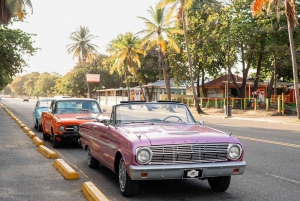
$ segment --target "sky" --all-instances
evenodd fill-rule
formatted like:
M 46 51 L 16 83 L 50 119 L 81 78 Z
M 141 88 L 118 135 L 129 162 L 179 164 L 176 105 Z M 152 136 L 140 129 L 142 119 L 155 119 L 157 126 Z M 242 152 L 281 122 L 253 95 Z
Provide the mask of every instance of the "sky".
M 98 37 L 91 42 L 99 47 L 98 51 L 105 54 L 105 50 L 110 41 L 116 38 L 118 34 L 129 32 L 135 33 L 146 28 L 143 21 L 136 16 L 145 17 L 150 20 L 151 18 L 147 10 L 151 7 L 155 7 L 159 0 L 31 0 L 33 8 L 33 14 L 28 16 L 24 22 L 13 23 L 12 29 L 20 29 L 27 33 L 36 34 L 33 38 L 35 48 L 42 48 L 37 53 L 28 59 L 29 68 L 24 68 L 23 75 L 32 72 L 37 72 L 41 73 L 46 72 L 50 73 L 55 72 L 63 76 L 75 66 L 76 59 L 73 60 L 72 55 L 67 53 L 66 46 L 73 42 L 69 39 L 72 32 L 78 31 L 80 26 L 88 27 L 91 34 Z

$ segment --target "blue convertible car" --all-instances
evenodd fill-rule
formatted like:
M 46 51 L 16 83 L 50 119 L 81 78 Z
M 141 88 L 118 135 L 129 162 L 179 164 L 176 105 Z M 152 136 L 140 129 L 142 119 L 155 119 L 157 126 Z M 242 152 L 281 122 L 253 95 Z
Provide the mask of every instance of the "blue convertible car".
M 52 98 L 44 98 L 46 99 L 42 99 L 38 100 L 33 111 L 33 119 L 34 127 L 37 128 L 37 129 L 40 133 L 42 130 L 40 119 L 41 119 L 41 114 L 43 111 L 47 111 L 49 109 L 51 102 L 54 99 Z

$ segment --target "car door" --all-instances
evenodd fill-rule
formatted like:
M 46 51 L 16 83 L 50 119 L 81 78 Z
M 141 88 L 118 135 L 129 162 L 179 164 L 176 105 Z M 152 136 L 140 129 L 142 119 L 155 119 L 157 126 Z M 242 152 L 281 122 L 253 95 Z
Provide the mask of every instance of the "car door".
M 108 156 L 107 155 L 108 143 L 109 139 L 106 135 L 107 131 L 109 128 L 103 124 L 98 122 L 94 122 L 96 123 L 92 123 L 85 127 L 84 133 L 86 133 L 88 137 L 86 139 L 88 142 L 88 144 L 92 152 L 92 155 L 103 164 L 106 166 L 109 166 L 109 164 L 107 160 Z
M 51 134 L 51 127 L 54 114 L 53 114 L 55 110 L 55 105 L 56 101 L 54 99 L 51 103 L 50 107 L 48 111 L 43 113 L 43 122 L 46 133 Z

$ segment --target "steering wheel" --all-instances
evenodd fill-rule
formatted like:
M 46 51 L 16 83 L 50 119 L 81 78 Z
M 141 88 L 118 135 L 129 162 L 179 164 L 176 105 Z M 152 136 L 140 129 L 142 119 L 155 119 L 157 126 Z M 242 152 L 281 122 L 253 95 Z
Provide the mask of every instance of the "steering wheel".
M 169 116 L 163 119 L 163 121 L 167 121 L 166 120 L 173 117 L 178 119 L 177 123 L 178 122 L 182 122 L 182 119 L 180 117 L 176 116 L 172 116 L 174 115 L 170 116 Z

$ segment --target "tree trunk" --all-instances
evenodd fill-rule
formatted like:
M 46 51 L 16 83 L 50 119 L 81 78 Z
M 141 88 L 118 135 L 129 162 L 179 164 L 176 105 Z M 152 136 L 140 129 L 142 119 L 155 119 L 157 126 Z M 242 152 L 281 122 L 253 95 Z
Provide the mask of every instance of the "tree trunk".
M 198 114 L 203 113 L 199 105 L 199 99 L 197 97 L 195 88 L 194 83 L 194 79 L 192 65 L 191 58 L 189 50 L 187 35 L 186 20 L 187 15 L 185 15 L 185 12 L 184 5 L 182 5 L 182 15 L 184 36 L 186 52 L 187 54 L 189 68 L 190 74 L 190 82 L 192 89 L 193 93 L 193 97 Z
M 152 100 L 154 88 L 152 85 L 151 90 L 151 92 L 150 92 L 148 87 L 145 87 L 145 91 L 146 91 L 148 97 L 148 101 L 151 102 Z
M 133 65 L 131 60 L 129 60 L 129 65 L 133 67 L 136 78 L 140 88 L 143 95 L 145 101 L 146 100 L 147 101 L 146 97 L 141 84 L 138 76 L 136 67 L 134 66 Z
M 258 61 L 256 73 L 256 78 L 255 76 L 254 82 L 253 91 L 256 91 L 258 88 L 259 78 L 262 66 L 263 55 L 264 51 L 265 41 L 265 37 L 263 38 L 261 38 L 260 43 L 260 49 L 258 57 Z
M 127 74 L 127 73 L 125 68 L 125 73 L 124 71 L 126 81 L 127 89 L 128 97 L 128 101 L 131 101 L 130 97 L 131 99 L 131 95 L 129 85 Z
M 87 80 L 87 75 L 85 67 L 85 60 L 84 58 L 82 63 L 83 67 L 85 80 L 87 87 L 88 92 L 87 93 L 87 98 L 90 98 L 91 96 L 90 91 L 89 84 Z
M 202 92 L 204 97 L 207 97 L 207 90 L 205 88 L 205 72 L 203 66 L 201 69 L 201 82 Z M 200 94 L 199 92 L 199 96 L 200 98 Z
M 291 52 L 292 58 L 293 73 L 294 81 L 294 87 L 296 103 L 297 118 L 300 120 L 300 99 L 299 95 L 298 76 L 298 67 L 296 59 L 296 55 L 295 51 L 293 35 L 293 30 L 291 26 L 289 19 L 288 21 L 288 27 L 289 39 Z
M 272 87 L 274 83 L 274 70 L 272 73 L 271 79 L 269 84 L 268 82 L 267 93 L 266 97 L 268 98 L 271 98 L 271 95 L 273 91 L 272 88 L 274 87 Z
M 168 100 L 171 100 L 171 96 L 170 81 L 170 69 L 168 65 L 168 60 L 166 54 L 163 54 L 162 58 L 163 58 L 162 64 L 163 70 L 164 81 L 165 83 L 167 95 Z

